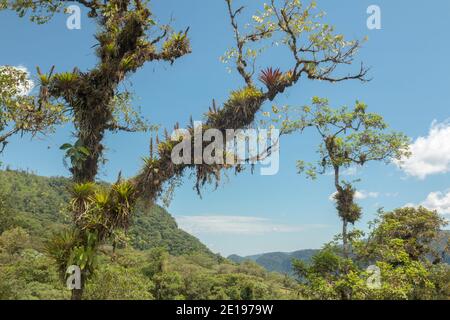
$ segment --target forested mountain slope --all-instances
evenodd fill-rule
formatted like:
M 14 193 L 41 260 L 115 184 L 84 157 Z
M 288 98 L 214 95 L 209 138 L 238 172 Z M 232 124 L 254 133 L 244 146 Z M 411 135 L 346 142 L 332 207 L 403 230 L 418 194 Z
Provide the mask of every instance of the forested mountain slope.
M 298 259 L 307 262 L 311 259 L 312 256 L 318 252 L 318 250 L 307 249 L 288 253 L 286 252 L 274 252 L 261 254 L 242 257 L 237 255 L 231 255 L 227 258 L 237 263 L 242 263 L 243 261 L 250 260 L 255 262 L 265 268 L 266 270 L 279 272 L 285 274 L 292 274 L 292 259 Z
M 0 198 L 3 202 L 0 214 L 0 234 L 12 226 L 20 226 L 32 235 L 36 235 L 45 238 L 53 231 L 62 227 L 70 222 L 70 217 L 65 210 L 70 198 L 70 180 L 62 177 L 44 177 L 22 171 L 0 171 Z M 157 205 L 150 207 L 140 203 L 136 210 L 132 226 L 129 231 L 130 242 L 134 248 L 143 250 L 156 247 L 166 248 L 170 254 L 175 255 L 188 254 L 194 252 L 200 252 L 212 254 L 207 247 L 200 242 L 197 238 L 178 228 L 176 221 L 165 209 Z

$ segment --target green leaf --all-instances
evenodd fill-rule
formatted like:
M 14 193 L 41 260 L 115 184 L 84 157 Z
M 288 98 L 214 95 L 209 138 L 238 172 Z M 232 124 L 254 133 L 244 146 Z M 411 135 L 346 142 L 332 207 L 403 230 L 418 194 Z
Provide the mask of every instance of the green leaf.
M 90 152 L 86 147 L 82 146 L 78 148 L 78 151 L 86 156 L 89 156 L 90 154 Z
M 66 143 L 60 146 L 60 150 L 68 150 L 66 149 L 72 148 L 72 145 L 70 143 Z

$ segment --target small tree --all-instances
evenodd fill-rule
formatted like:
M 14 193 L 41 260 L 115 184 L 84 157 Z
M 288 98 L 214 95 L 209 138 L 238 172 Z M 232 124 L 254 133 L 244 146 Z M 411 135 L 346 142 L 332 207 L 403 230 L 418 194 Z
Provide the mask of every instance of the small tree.
M 403 134 L 394 132 L 385 132 L 388 126 L 380 115 L 367 112 L 367 105 L 358 101 L 352 109 L 345 107 L 334 109 L 330 107 L 327 99 L 315 97 L 312 100 L 312 106 L 306 106 L 302 108 L 299 119 L 289 120 L 289 114 L 282 124 L 282 132 L 289 133 L 297 130 L 302 131 L 308 128 L 316 129 L 321 141 L 318 150 L 321 159 L 316 163 L 307 163 L 301 160 L 296 163 L 299 173 L 305 172 L 309 178 L 316 179 L 317 175 L 324 174 L 332 170 L 336 192 L 333 196 L 336 202 L 336 208 L 342 221 L 342 231 L 343 253 L 344 257 L 349 258 L 349 242 L 348 223 L 353 224 L 361 217 L 361 209 L 355 202 L 355 196 L 356 190 L 351 182 L 341 180 L 342 171 L 353 166 L 363 166 L 372 161 L 380 161 L 388 163 L 395 159 L 400 160 L 409 155 L 408 146 L 409 139 Z

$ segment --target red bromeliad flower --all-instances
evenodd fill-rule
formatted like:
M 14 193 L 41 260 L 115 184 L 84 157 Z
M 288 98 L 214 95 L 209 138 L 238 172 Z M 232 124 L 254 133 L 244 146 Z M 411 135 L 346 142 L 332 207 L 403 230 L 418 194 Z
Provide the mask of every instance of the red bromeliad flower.
M 261 82 L 265 84 L 269 89 L 274 87 L 278 85 L 281 79 L 283 74 L 280 70 L 279 68 L 275 69 L 275 70 L 271 67 L 264 70 L 263 70 L 259 78 Z

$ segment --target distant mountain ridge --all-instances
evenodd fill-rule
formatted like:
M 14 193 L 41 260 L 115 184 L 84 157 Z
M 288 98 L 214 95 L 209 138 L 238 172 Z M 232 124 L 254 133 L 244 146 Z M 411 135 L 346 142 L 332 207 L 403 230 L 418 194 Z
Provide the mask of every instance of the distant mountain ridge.
M 266 270 L 286 274 L 292 275 L 293 272 L 292 267 L 292 260 L 296 259 L 304 261 L 309 261 L 313 255 L 320 251 L 316 249 L 307 249 L 291 252 L 273 252 L 261 254 L 247 256 L 243 257 L 238 255 L 231 255 L 227 258 L 237 263 L 241 263 L 246 260 L 250 260 L 255 262 L 265 268 Z
M 307 262 L 320 250 L 314 249 L 306 249 L 292 252 L 274 252 L 252 255 L 243 257 L 235 254 L 228 256 L 229 259 L 239 264 L 247 260 L 253 261 L 263 267 L 267 270 L 273 272 L 277 272 L 290 275 L 293 275 L 292 263 L 292 259 L 296 259 Z M 440 241 L 436 245 L 441 252 L 450 238 L 450 230 L 445 230 L 441 232 Z M 444 255 L 444 262 L 450 264 L 450 255 Z

